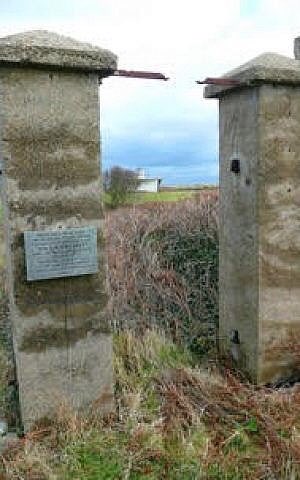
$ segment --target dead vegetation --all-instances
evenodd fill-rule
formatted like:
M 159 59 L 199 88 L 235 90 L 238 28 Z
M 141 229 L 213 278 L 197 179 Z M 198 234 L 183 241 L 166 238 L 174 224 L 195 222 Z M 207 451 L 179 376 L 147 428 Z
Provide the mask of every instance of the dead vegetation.
M 149 330 L 139 337 L 128 331 L 115 336 L 115 358 L 117 410 L 115 415 L 101 420 L 95 411 L 85 418 L 72 412 L 63 405 L 54 423 L 40 427 L 9 448 L 2 458 L 2 479 L 34 480 L 55 479 L 131 479 L 171 480 L 210 479 L 269 479 L 288 480 L 300 478 L 299 462 L 300 458 L 300 388 L 297 384 L 291 389 L 272 389 L 250 385 L 228 370 L 221 370 L 214 364 L 204 367 L 199 366 L 188 350 L 177 346 L 162 333 Z
M 110 309 L 112 324 L 115 331 L 121 331 L 127 328 L 133 328 L 136 332 L 157 326 L 170 334 L 174 340 L 195 346 L 200 350 L 203 346 L 206 354 L 206 348 L 202 343 L 204 330 L 208 337 L 212 336 L 218 316 L 217 287 L 218 253 L 217 202 L 217 192 L 204 192 L 194 198 L 171 204 L 161 203 L 121 210 L 111 213 L 107 216 L 106 225 L 108 252 L 108 266 Z
M 0 471 L 1 480 L 206 480 L 300 480 L 300 385 L 296 384 L 290 388 L 277 388 L 255 387 L 230 368 L 218 365 L 212 343 L 208 346 L 209 330 L 217 318 L 216 304 L 217 286 L 214 276 L 216 250 L 211 245 L 217 242 L 216 197 L 209 194 L 207 198 L 185 201 L 177 205 L 158 205 L 114 212 L 107 220 L 109 265 L 110 313 L 114 331 L 116 398 L 116 412 L 103 420 L 95 409 L 85 416 L 74 413 L 64 404 L 52 423 L 40 425 L 32 432 L 9 447 L 2 457 Z M 294 338 L 290 341 L 294 356 L 300 355 L 299 341 Z M 205 253 L 202 257 L 197 253 L 201 245 Z M 189 342 L 189 332 L 195 342 Z M 279 348 L 291 348 L 290 344 Z

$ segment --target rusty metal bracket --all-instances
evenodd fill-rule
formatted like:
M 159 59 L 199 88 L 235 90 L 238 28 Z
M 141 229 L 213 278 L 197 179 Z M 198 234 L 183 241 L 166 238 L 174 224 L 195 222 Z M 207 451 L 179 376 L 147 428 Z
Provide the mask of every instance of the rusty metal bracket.
M 230 86 L 239 86 L 243 84 L 240 81 L 233 79 L 229 77 L 207 77 L 205 80 L 201 81 L 196 81 L 197 84 L 211 85 Z
M 123 70 L 115 70 L 111 75 L 118 77 L 136 78 L 145 79 L 150 79 L 167 81 L 170 79 L 164 75 L 160 73 L 150 72 L 145 71 Z

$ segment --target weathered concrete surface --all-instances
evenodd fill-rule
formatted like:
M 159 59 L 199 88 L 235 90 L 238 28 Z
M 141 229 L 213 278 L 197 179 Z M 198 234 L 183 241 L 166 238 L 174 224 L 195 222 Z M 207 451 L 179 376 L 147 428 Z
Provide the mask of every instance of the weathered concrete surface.
M 237 351 L 239 363 L 255 378 L 257 370 L 258 328 L 258 234 L 257 219 L 258 215 L 256 198 L 257 188 L 258 138 L 256 126 L 258 93 L 256 89 L 246 89 L 220 99 L 220 195 L 219 278 L 220 339 L 225 348 L 235 348 L 230 343 L 231 331 L 238 330 L 240 345 Z M 241 164 L 241 174 L 234 174 L 230 169 L 232 159 L 239 159 Z
M 76 409 L 84 408 L 95 403 L 105 412 L 113 408 L 112 347 L 105 311 L 106 300 L 105 277 L 105 260 L 103 254 L 103 216 L 101 198 L 98 80 L 98 72 L 58 71 L 27 67 L 23 69 L 2 63 L 0 54 L 0 158 L 3 164 L 6 213 L 10 306 L 19 388 L 22 419 L 26 430 L 42 417 L 52 415 L 63 401 Z M 23 231 L 28 230 L 49 230 L 59 228 L 95 225 L 98 231 L 98 246 L 99 274 L 31 282 L 26 280 Z
M 75 39 L 44 30 L 34 30 L 0 38 L 0 62 L 7 62 L 21 65 L 54 66 L 56 70 L 60 67 L 64 69 L 68 68 L 75 69 L 82 69 L 88 71 L 95 71 L 116 70 L 117 58 L 112 52 L 87 43 L 80 42 Z
M 287 84 L 299 84 L 300 80 L 300 61 L 281 55 L 274 53 L 265 53 L 258 56 L 239 67 L 228 72 L 221 77 L 228 77 L 239 81 L 245 86 L 250 86 L 258 83 Z M 207 98 L 214 98 L 219 97 L 226 93 L 226 94 L 239 87 L 233 86 L 210 85 L 205 88 L 204 95 Z
M 259 309 L 260 330 L 259 335 L 259 370 L 258 375 L 261 381 L 277 380 L 282 377 L 292 375 L 294 370 L 293 359 L 289 350 L 288 341 L 294 341 L 300 337 L 300 162 L 300 86 L 293 88 L 282 86 L 263 85 L 260 89 L 259 119 L 260 145 L 260 162 L 258 174 L 260 183 L 259 194 L 259 281 L 260 288 Z
M 255 382 L 264 383 L 274 382 L 295 374 L 295 363 L 288 343 L 299 338 L 300 332 L 300 112 L 300 82 L 291 85 L 291 75 L 283 71 L 270 82 L 271 78 L 257 80 L 249 63 L 249 71 L 242 69 L 244 76 L 253 82 L 252 86 L 246 85 L 221 91 L 218 86 L 215 92 L 209 86 L 206 95 L 220 97 L 220 339 L 222 347 L 232 352 L 239 364 Z M 231 159 L 240 160 L 240 173 L 231 172 Z M 287 58 L 281 65 L 295 63 L 295 79 L 298 74 L 299 63 Z M 239 344 L 231 342 L 233 330 L 238 332 Z M 281 83 L 286 74 L 286 85 Z

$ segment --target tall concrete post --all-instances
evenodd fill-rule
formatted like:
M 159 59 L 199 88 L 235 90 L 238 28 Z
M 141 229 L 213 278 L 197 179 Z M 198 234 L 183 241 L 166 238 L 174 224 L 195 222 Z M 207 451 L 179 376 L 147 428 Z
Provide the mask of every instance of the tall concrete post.
M 262 383 L 274 382 L 293 375 L 295 366 L 288 344 L 292 337 L 300 339 L 300 87 L 300 61 L 271 53 L 262 55 L 225 75 L 241 83 L 229 86 L 211 85 L 205 88 L 205 98 L 219 98 L 220 158 L 220 318 L 219 330 L 221 347 L 232 354 L 241 368 L 245 370 L 255 382 Z
M 76 410 L 95 404 L 105 412 L 113 408 L 112 346 L 111 337 L 105 316 L 105 266 L 103 248 L 103 216 L 101 196 L 98 80 L 116 68 L 116 57 L 111 52 L 45 31 L 33 31 L 0 39 L 0 155 L 6 231 L 8 288 L 21 413 L 24 426 L 27 431 L 35 421 L 53 414 L 60 403 L 65 402 Z

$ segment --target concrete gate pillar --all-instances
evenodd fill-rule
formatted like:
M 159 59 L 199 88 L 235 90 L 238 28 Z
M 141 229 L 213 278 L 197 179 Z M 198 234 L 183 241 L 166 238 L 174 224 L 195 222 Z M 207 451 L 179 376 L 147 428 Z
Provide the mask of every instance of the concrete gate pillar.
M 262 383 L 274 382 L 294 374 L 295 364 L 287 343 L 293 338 L 300 339 L 300 61 L 272 53 L 261 55 L 242 66 L 230 72 L 225 76 L 240 82 L 233 85 L 211 85 L 205 88 L 205 98 L 219 98 L 220 158 L 220 321 L 219 329 L 220 344 L 225 351 L 231 351 L 241 368 L 245 370 L 255 382 Z
M 116 69 L 116 57 L 111 52 L 45 31 L 33 31 L 0 39 L 0 156 L 5 217 L 7 254 L 7 281 L 22 420 L 26 431 L 38 420 L 54 413 L 61 402 L 67 402 L 72 408 L 79 409 L 96 403 L 104 412 L 113 408 L 112 343 L 104 310 L 106 301 L 103 244 L 103 217 L 101 197 L 98 79 Z

